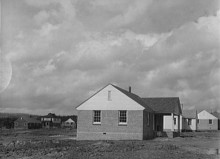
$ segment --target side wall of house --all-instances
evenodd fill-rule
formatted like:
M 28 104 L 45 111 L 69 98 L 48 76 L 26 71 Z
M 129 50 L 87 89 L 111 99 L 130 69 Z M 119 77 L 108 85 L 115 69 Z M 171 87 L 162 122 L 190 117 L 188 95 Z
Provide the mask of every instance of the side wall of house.
M 194 131 L 198 130 L 197 129 L 196 126 L 197 128 L 196 123 L 197 125 L 196 120 L 197 119 L 191 119 L 191 124 L 190 126 L 188 120 L 190 119 L 186 118 L 183 118 L 183 130 Z
M 199 122 L 197 126 L 198 128 L 198 130 L 218 130 L 218 120 L 216 119 L 212 119 L 212 124 L 209 124 L 209 119 L 199 119 Z
M 119 125 L 118 118 L 119 114 L 118 110 L 102 110 L 101 113 L 101 124 L 99 125 L 94 125 L 93 122 L 93 111 L 91 110 L 78 110 L 78 119 L 77 136 L 77 140 L 142 140 L 143 138 L 143 111 L 141 110 L 131 110 L 127 111 L 127 125 Z
M 153 116 L 154 118 L 153 114 L 154 115 L 153 113 L 149 113 L 149 112 L 143 111 L 143 139 L 150 139 L 154 137 L 154 134 L 153 127 L 154 122 L 153 119 L 154 121 Z M 148 115 L 149 114 L 149 118 L 148 120 Z

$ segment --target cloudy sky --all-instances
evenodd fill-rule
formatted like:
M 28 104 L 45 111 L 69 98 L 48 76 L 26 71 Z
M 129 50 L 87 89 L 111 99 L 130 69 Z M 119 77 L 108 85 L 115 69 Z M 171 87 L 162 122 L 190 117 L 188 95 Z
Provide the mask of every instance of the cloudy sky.
M 9 86 L 0 92 L 0 112 L 19 112 L 37 114 L 45 114 L 52 112 L 59 114 L 76 114 L 75 107 L 95 92 L 107 84 L 112 83 L 126 89 L 131 86 L 133 92 L 142 97 L 153 97 L 178 96 L 186 109 L 211 109 L 220 110 L 220 26 L 220 8 L 219 1 L 211 0 L 109 0 L 2 0 L 1 7 L 1 35 L 2 39 L 1 52 L 1 57 L 8 60 L 12 67 L 12 75 Z

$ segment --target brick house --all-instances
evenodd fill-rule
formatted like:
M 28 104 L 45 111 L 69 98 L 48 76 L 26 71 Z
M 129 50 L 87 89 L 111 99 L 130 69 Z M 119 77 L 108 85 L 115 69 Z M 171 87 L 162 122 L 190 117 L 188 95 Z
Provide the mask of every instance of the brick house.
M 18 119 L 14 121 L 14 128 L 17 129 L 37 129 L 42 127 L 41 124 L 42 123 L 34 118 L 32 118 L 25 116 L 21 117 L 18 118 Z
M 91 97 L 85 101 L 76 108 L 78 110 L 77 139 L 80 140 L 129 140 L 131 139 L 136 140 L 140 140 L 154 137 L 153 136 L 153 126 L 152 122 L 153 118 L 153 113 L 152 109 L 147 106 L 141 99 L 141 98 L 134 94 L 129 91 L 124 90 L 114 85 L 110 84 L 100 90 Z
M 174 100 L 168 99 L 170 100 L 159 100 L 161 105 L 156 105 L 157 108 L 151 108 L 155 105 L 147 103 L 152 98 L 141 98 L 137 95 L 131 92 L 131 88 L 129 86 L 129 92 L 123 89 L 112 84 L 109 84 L 97 92 L 92 96 L 82 103 L 76 108 L 78 113 L 77 140 L 140 140 L 154 138 L 154 131 L 162 131 L 166 128 L 168 129 L 172 137 L 174 133 L 174 115 L 178 115 L 178 119 L 181 112 L 179 98 L 175 98 Z M 171 101 L 172 104 L 166 110 L 162 111 L 169 103 Z M 166 122 L 171 122 L 167 125 Z M 174 101 L 175 104 L 172 103 Z
M 61 118 L 52 113 L 47 114 L 49 115 L 43 116 L 41 117 L 41 121 L 43 129 L 44 128 L 60 128 L 61 126 Z
M 197 130 L 201 131 L 206 130 L 218 130 L 218 118 L 216 117 L 212 114 L 205 110 L 204 110 L 200 112 L 199 112 L 197 116 L 198 116 L 197 126 Z

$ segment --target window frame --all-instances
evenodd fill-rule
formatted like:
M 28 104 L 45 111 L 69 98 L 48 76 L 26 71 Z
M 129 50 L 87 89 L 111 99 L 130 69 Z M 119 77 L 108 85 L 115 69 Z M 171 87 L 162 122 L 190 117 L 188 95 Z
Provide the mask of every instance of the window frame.
M 211 119 L 209 119 L 209 125 L 213 125 L 213 120 Z M 211 124 L 210 122 L 211 120 Z
M 119 110 L 118 113 L 118 124 L 121 125 L 127 125 L 128 114 L 127 110 Z M 124 119 L 124 116 L 121 116 L 121 112 L 125 112 L 125 116 L 126 122 L 121 122 L 121 118 L 123 117 Z
M 174 125 L 177 125 L 177 120 L 174 116 L 173 121 L 174 119 Z
M 102 116 L 101 114 L 101 110 L 93 110 L 93 125 L 101 125 L 101 120 Z M 100 116 L 94 116 L 97 115 L 95 112 L 100 112 L 99 115 Z M 101 118 L 99 119 L 100 121 L 95 121 L 95 118 Z
M 187 123 L 189 124 L 187 125 L 192 125 L 192 119 L 188 119 Z

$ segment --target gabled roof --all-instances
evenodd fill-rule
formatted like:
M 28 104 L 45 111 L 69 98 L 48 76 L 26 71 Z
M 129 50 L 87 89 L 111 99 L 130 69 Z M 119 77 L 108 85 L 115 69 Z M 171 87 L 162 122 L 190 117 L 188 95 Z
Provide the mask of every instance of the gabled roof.
M 214 113 L 210 113 L 213 115 L 219 119 L 220 119 L 220 113 L 216 112 L 212 112 Z
M 105 88 L 110 85 L 112 86 L 127 96 L 139 104 L 144 107 L 146 111 L 153 112 L 153 110 L 148 106 L 147 105 L 147 104 L 143 102 L 141 98 L 135 94 L 127 91 L 119 87 L 112 84 L 109 84 L 107 85 L 98 91 L 90 97 L 84 101 L 75 108 L 77 108 L 84 103 L 97 94 Z
M 182 114 L 184 118 L 196 119 L 197 118 L 197 114 L 196 110 L 183 110 Z
M 44 116 L 41 117 L 50 118 L 60 118 L 58 117 L 53 113 L 49 113 L 48 115 Z
M 181 110 L 179 97 L 155 97 L 153 98 L 142 98 L 143 101 L 151 108 L 157 113 L 173 113 L 177 115 L 182 114 L 182 111 Z
M 29 123 L 42 123 L 34 118 L 32 118 L 25 116 L 21 116 L 23 117 L 20 117 L 15 121 L 20 120 L 24 120 Z
M 70 122 L 68 123 L 72 122 L 75 123 L 75 121 L 73 119 L 70 118 L 64 122 Z
M 213 115 L 213 114 L 206 110 L 202 110 L 202 111 L 198 113 L 198 119 L 216 119 L 219 118 Z
M 130 98 L 132 99 L 139 104 L 145 108 L 145 110 L 150 111 L 148 112 L 153 112 L 152 108 L 151 108 L 137 95 L 133 93 L 127 91 L 119 87 L 112 84 L 111 85 L 126 95 Z

